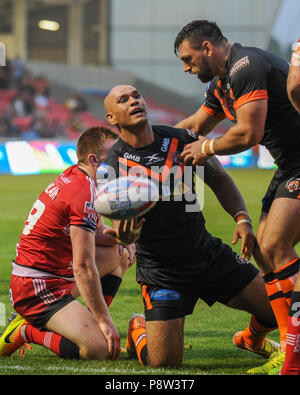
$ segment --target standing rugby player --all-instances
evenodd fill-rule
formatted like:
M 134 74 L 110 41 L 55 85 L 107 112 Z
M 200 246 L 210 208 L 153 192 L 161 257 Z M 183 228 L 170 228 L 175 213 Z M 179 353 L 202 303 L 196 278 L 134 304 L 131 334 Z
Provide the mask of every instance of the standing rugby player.
M 202 163 L 215 154 L 220 155 L 236 154 L 259 144 L 264 145 L 270 152 L 278 167 L 263 199 L 257 238 L 263 259 L 256 259 L 264 276 L 266 287 L 274 313 L 277 319 L 281 338 L 281 353 L 271 360 L 269 365 L 249 371 L 249 373 L 266 373 L 276 365 L 280 369 L 285 358 L 287 326 L 290 306 L 298 274 L 300 261 L 294 247 L 299 242 L 300 228 L 299 216 L 300 212 L 300 116 L 290 102 L 286 88 L 289 64 L 273 53 L 256 48 L 229 43 L 216 24 L 205 20 L 188 23 L 179 33 L 175 41 L 174 49 L 183 63 L 185 72 L 196 75 L 203 83 L 208 83 L 204 103 L 196 113 L 179 123 L 177 127 L 189 128 L 199 134 L 199 140 L 185 147 L 181 158 L 186 161 L 192 159 L 194 165 Z M 235 123 L 221 138 L 209 139 L 205 137 L 223 118 L 228 118 Z M 294 296 L 300 307 L 300 299 L 297 292 Z M 300 364 L 296 373 L 300 375 Z

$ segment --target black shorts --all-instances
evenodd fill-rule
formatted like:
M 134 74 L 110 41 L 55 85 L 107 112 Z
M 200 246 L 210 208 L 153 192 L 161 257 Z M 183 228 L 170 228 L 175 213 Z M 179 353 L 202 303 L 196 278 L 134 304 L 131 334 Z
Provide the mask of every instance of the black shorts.
M 164 287 L 162 282 L 160 285 L 160 278 L 166 285 L 166 270 L 160 269 L 148 269 L 138 267 L 137 274 L 137 278 L 142 288 L 143 301 L 144 305 L 145 315 L 147 321 L 162 321 L 185 317 L 187 315 L 192 314 L 197 300 L 201 299 L 211 307 L 216 301 L 226 305 L 229 301 L 241 291 L 259 274 L 259 270 L 255 266 L 232 251 L 229 246 L 223 245 L 223 251 L 217 258 L 208 265 L 205 265 L 205 271 L 199 269 L 199 273 L 194 272 L 192 276 L 188 280 L 183 266 L 182 273 L 186 286 L 182 287 L 179 281 Z M 144 278 L 148 279 L 147 283 Z
M 272 204 L 274 199 L 281 198 L 285 198 L 300 199 L 300 167 L 290 170 L 284 170 L 278 169 L 276 170 L 265 195 L 262 200 L 262 212 L 268 213 Z

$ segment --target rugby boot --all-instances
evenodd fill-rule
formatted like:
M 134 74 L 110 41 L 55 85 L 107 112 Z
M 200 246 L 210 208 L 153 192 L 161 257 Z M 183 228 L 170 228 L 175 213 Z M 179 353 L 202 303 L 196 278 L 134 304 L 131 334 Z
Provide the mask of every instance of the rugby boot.
M 129 359 L 137 358 L 137 355 L 134 341 L 132 337 L 132 332 L 133 330 L 146 327 L 145 318 L 143 314 L 134 314 L 131 318 L 129 322 L 128 332 L 126 342 L 126 349 Z
M 251 346 L 247 343 L 245 339 L 242 335 L 243 331 L 239 331 L 234 334 L 233 338 L 233 342 L 235 346 L 241 349 L 250 351 L 260 355 L 265 358 L 269 358 L 273 353 L 279 350 L 280 350 L 280 344 L 267 338 L 265 338 L 263 343 L 261 347 L 259 348 L 255 348 Z
M 25 345 L 27 345 L 31 348 L 26 342 L 26 341 L 21 335 L 20 331 L 23 325 L 28 322 L 21 316 L 19 314 L 13 313 L 10 322 L 0 339 L 0 356 L 9 356 L 17 350 L 23 346 L 22 350 L 21 355 L 22 356 L 24 352 Z
M 284 363 L 285 357 L 285 352 L 281 353 L 280 351 L 275 351 L 270 357 L 268 362 L 261 366 L 249 369 L 247 372 L 248 374 L 259 375 L 274 375 L 279 374 L 280 371 Z

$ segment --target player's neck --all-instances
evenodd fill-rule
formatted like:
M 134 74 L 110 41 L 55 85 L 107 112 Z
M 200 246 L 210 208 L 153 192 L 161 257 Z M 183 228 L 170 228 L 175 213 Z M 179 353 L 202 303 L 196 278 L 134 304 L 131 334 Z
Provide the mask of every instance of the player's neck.
M 90 165 L 87 165 L 83 163 L 79 163 L 81 164 L 78 164 L 78 168 L 88 175 L 91 178 L 95 180 L 96 180 L 96 176 L 97 168 Z
M 151 144 L 154 140 L 155 139 L 151 125 L 147 122 L 146 124 L 136 128 L 129 130 L 125 129 L 121 129 L 120 134 L 121 139 L 129 145 L 134 148 L 140 148 L 145 147 Z
M 219 76 L 220 79 L 224 79 L 226 75 L 226 72 L 227 64 L 230 52 L 232 46 L 230 43 L 226 42 L 226 43 L 224 46 L 220 47 L 220 52 L 219 61 L 216 68 L 216 72 L 215 74 Z

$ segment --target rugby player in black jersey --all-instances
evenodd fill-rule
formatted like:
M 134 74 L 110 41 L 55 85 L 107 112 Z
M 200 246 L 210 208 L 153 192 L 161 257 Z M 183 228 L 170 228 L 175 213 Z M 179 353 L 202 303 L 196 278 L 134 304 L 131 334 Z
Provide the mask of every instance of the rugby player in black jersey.
M 257 260 L 265 279 L 266 288 L 279 326 L 281 339 L 281 353 L 261 370 L 253 370 L 248 373 L 264 373 L 278 362 L 278 367 L 282 366 L 285 354 L 288 320 L 291 298 L 300 305 L 300 294 L 294 291 L 299 291 L 300 287 L 294 289 L 298 273 L 300 260 L 294 248 L 300 238 L 300 116 L 290 102 L 286 88 L 289 64 L 273 53 L 252 47 L 244 47 L 238 43 L 230 44 L 216 24 L 205 20 L 189 22 L 180 32 L 175 40 L 174 49 L 183 63 L 185 72 L 197 75 L 200 80 L 205 83 L 209 82 L 203 104 L 196 113 L 175 125 L 180 128 L 188 128 L 199 134 L 199 140 L 186 146 L 181 157 L 184 161 L 192 160 L 193 165 L 200 164 L 215 154 L 220 155 L 234 154 L 248 149 L 259 143 L 265 146 L 270 152 L 278 167 L 262 202 L 262 211 L 257 232 L 257 239 L 263 259 Z M 221 137 L 212 140 L 205 137 L 220 121 L 227 117 L 235 124 Z M 237 344 L 242 338 L 238 336 L 233 339 Z M 300 374 L 300 366 L 298 366 L 296 374 Z M 299 306 L 295 314 L 300 313 Z
M 159 184 L 161 198 L 147 214 L 136 245 L 137 269 L 137 281 L 141 286 L 145 311 L 146 326 L 142 316 L 133 317 L 130 321 L 126 348 L 133 353 L 137 353 L 141 363 L 156 367 L 162 366 L 181 367 L 183 355 L 184 317 L 192 312 L 199 297 L 211 306 L 217 301 L 232 308 L 244 310 L 251 313 L 251 322 L 245 330 L 245 340 L 247 348 L 265 357 L 280 346 L 266 338 L 266 334 L 272 330 L 277 323 L 269 303 L 262 276 L 254 266 L 233 251 L 219 239 L 209 234 L 205 228 L 205 222 L 201 210 L 197 204 L 193 181 L 189 183 L 181 177 L 185 169 L 196 169 L 183 165 L 179 160 L 185 144 L 195 141 L 196 137 L 192 131 L 176 129 L 169 126 L 154 126 L 149 123 L 145 101 L 138 90 L 128 85 L 121 85 L 113 88 L 105 99 L 106 116 L 109 123 L 119 128 L 121 138 L 112 148 L 103 163 L 99 166 L 97 176 L 99 183 L 104 184 L 112 177 L 131 175 L 149 176 Z M 242 238 L 241 249 L 242 256 L 250 258 L 256 241 L 243 198 L 231 178 L 224 170 L 215 157 L 205 163 L 204 176 L 205 182 L 211 187 L 223 207 L 237 222 L 234 232 L 233 243 Z M 180 193 L 181 185 L 187 194 Z

